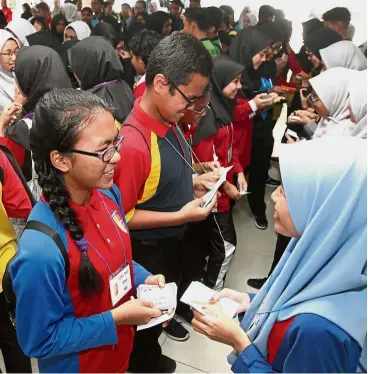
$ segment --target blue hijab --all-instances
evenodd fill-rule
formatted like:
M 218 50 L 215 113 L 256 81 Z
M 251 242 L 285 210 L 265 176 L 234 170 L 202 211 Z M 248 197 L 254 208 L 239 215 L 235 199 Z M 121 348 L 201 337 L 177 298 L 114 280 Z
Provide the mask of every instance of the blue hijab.
M 362 346 L 366 340 L 367 296 L 366 290 L 367 284 L 366 268 L 367 260 L 367 156 L 366 140 L 350 137 L 326 137 L 319 139 L 281 146 L 280 155 L 281 174 L 288 204 L 292 219 L 297 230 L 301 237 L 292 239 L 285 253 L 269 279 L 253 300 L 240 325 L 263 356 L 267 358 L 267 343 L 271 329 L 277 321 L 283 321 L 303 313 L 312 313 L 323 317 L 340 327 Z M 235 357 L 231 354 L 228 361 L 232 363 Z

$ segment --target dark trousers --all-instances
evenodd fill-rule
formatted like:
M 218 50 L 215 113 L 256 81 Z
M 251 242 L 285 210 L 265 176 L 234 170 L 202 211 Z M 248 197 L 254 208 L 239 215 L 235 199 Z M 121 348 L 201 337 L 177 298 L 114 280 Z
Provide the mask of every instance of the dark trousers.
M 208 262 L 206 271 L 202 282 L 207 286 L 218 291 L 222 289 L 225 281 L 226 275 L 235 252 L 237 241 L 236 233 L 231 210 L 225 212 L 211 214 L 204 222 L 204 231 L 203 235 L 208 239 Z
M 178 237 L 154 241 L 139 241 L 132 238 L 132 243 L 133 259 L 153 274 L 164 274 L 167 283 L 174 282 L 178 285 L 178 300 L 186 290 L 184 288 L 186 284 L 191 284 L 189 280 L 191 276 L 190 272 L 184 272 L 185 265 L 186 261 L 190 262 L 190 254 L 195 254 L 192 240 L 196 237 L 188 228 L 181 238 Z M 130 362 L 129 371 L 146 373 L 158 371 L 162 352 L 159 344 L 158 339 L 162 332 L 162 326 L 158 325 L 149 329 L 143 330 L 136 333 L 134 341 L 133 351 L 130 358 Z
M 2 352 L 7 373 L 32 373 L 30 358 L 24 355 L 18 343 L 15 329 L 10 320 L 7 312 L 5 298 L 3 293 L 0 293 L 0 348 Z
M 251 192 L 248 196 L 248 200 L 252 214 L 261 217 L 265 216 L 266 210 L 266 205 L 264 200 L 266 187 L 265 183 L 268 177 L 268 172 L 270 165 L 271 158 L 273 150 L 274 140 L 272 132 L 274 126 L 274 122 L 269 120 L 258 120 L 254 124 L 254 129 L 253 133 L 251 157 L 251 163 L 249 169 L 249 176 L 248 191 Z
M 274 259 L 270 269 L 268 277 L 269 277 L 277 265 L 291 240 L 291 237 L 287 237 L 280 234 L 278 234 L 275 251 L 274 255 Z

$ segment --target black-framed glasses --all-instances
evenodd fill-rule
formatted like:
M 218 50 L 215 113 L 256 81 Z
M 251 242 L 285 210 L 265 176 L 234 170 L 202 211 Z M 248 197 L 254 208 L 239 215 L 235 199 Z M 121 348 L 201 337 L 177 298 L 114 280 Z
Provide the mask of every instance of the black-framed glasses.
M 309 96 L 308 100 L 313 104 L 319 100 L 321 99 L 319 97 L 315 95 L 311 92 L 309 95 Z
M 124 137 L 120 135 L 119 134 L 115 140 L 115 144 L 112 146 L 101 152 L 96 152 L 96 153 L 79 150 L 73 149 L 71 149 L 63 153 L 75 153 L 89 156 L 98 158 L 102 160 L 103 162 L 107 163 L 111 161 L 115 154 L 115 152 L 119 152 L 121 148 L 122 142 L 124 138 Z
M 200 96 L 196 96 L 190 99 L 171 81 L 168 82 L 173 86 L 175 90 L 177 90 L 182 97 L 186 100 L 188 104 L 186 105 L 185 109 L 187 109 L 194 105 L 194 103 L 203 97 L 207 91 L 207 88 L 204 90 Z

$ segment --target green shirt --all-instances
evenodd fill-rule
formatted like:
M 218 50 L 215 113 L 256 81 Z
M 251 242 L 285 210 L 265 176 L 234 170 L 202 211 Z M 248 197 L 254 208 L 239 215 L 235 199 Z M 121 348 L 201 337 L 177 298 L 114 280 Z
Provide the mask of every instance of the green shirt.
M 212 56 L 216 56 L 221 55 L 220 50 L 216 47 L 213 44 L 209 39 L 201 39 L 201 41 L 210 54 Z

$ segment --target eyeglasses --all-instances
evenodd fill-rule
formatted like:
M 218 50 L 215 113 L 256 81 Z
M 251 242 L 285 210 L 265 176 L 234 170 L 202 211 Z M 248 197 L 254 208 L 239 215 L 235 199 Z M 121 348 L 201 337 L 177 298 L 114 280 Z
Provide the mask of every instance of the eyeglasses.
M 190 99 L 171 81 L 168 82 L 173 86 L 175 90 L 177 90 L 182 97 L 186 100 L 188 104 L 186 104 L 188 105 L 184 108 L 187 109 L 194 105 L 195 102 L 202 98 L 207 91 L 207 88 L 204 90 L 200 96 L 197 96 Z
M 10 60 L 14 54 L 16 57 L 19 51 L 19 49 L 18 49 L 14 51 L 9 51 L 5 53 L 0 53 L 0 55 L 7 57 Z
M 209 110 L 210 110 L 210 106 L 208 105 L 201 110 L 202 111 L 196 111 L 198 110 L 188 108 L 187 110 L 188 110 L 194 113 L 199 116 L 201 116 Z
M 308 57 L 309 57 L 313 56 L 313 52 L 306 50 L 306 52 L 305 52 Z
M 320 101 L 320 98 L 312 93 L 310 93 L 308 101 L 309 100 L 312 104 L 318 101 L 319 99 Z
M 115 152 L 119 152 L 121 148 L 122 142 L 124 138 L 123 136 L 118 135 L 113 146 L 108 148 L 102 152 L 98 152 L 94 153 L 80 150 L 72 149 L 71 149 L 64 153 L 75 153 L 89 156 L 98 158 L 102 160 L 103 162 L 107 163 L 111 161 L 115 154 Z

